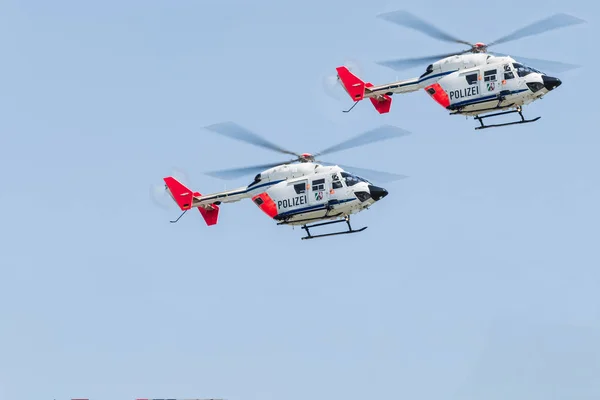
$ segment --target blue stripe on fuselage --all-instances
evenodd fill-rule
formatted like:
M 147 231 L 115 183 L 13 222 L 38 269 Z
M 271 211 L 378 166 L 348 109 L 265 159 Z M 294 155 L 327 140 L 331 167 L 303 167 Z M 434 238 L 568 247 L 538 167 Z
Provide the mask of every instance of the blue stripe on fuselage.
M 325 204 L 320 204 L 301 208 L 299 209 L 287 211 L 276 215 L 277 218 L 283 217 L 287 217 L 308 212 L 323 210 L 327 208 L 328 203 L 323 203 Z M 358 199 L 354 198 L 348 198 L 350 199 L 339 200 L 335 203 L 331 205 L 341 204 L 353 201 Z
M 450 108 L 459 107 L 469 105 L 473 105 L 497 99 L 497 94 L 493 94 L 495 95 L 491 95 L 480 98 L 472 99 L 465 100 L 460 102 L 454 103 L 450 105 Z M 528 90 L 529 89 L 520 89 L 518 90 L 512 91 L 507 95 L 513 95 L 521 93 Z

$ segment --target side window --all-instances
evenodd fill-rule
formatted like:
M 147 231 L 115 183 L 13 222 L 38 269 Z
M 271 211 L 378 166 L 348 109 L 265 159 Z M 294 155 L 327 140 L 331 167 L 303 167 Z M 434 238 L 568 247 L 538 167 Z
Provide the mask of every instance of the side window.
M 306 184 L 304 183 L 294 184 L 294 189 L 297 194 L 302 194 L 306 192 Z
M 494 70 L 489 70 L 484 72 L 484 81 L 487 82 L 492 82 L 497 80 L 496 75 L 497 74 L 496 69 L 492 69 Z
M 512 71 L 510 64 L 505 64 L 504 67 L 504 80 L 514 79 L 514 74 Z
M 332 175 L 332 188 L 335 189 L 341 188 L 343 186 L 341 182 L 338 174 L 337 173 Z
M 475 73 L 471 74 L 465 75 L 465 78 L 468 84 L 471 85 L 477 83 L 477 79 L 478 75 L 477 73 Z
M 316 180 L 312 181 L 312 191 L 324 191 L 325 189 L 325 180 L 323 179 L 318 179 L 320 180 Z

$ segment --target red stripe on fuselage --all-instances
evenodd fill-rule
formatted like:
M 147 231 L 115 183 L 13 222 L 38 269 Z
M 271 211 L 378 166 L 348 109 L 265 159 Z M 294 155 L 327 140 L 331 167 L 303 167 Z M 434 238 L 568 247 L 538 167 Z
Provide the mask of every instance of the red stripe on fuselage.
M 445 108 L 446 108 L 450 105 L 450 101 L 448 95 L 440 85 L 439 83 L 435 83 L 425 88 L 425 91 L 439 104 Z
M 277 207 L 275 203 L 266 192 L 257 195 L 252 198 L 252 201 L 266 214 L 273 219 L 277 214 Z

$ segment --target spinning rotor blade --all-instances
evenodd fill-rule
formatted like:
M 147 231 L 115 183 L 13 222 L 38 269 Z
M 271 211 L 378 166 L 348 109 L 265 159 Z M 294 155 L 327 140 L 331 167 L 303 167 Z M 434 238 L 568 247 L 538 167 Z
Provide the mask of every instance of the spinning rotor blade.
M 390 68 L 394 70 L 399 71 L 422 65 L 427 65 L 444 58 L 449 57 L 455 55 L 464 54 L 470 50 L 464 50 L 466 51 L 429 56 L 417 58 L 399 59 L 377 62 L 377 64 Z
M 472 47 L 471 43 L 464 41 L 446 33 L 416 16 L 406 11 L 399 10 L 399 11 L 388 12 L 377 15 L 377 17 L 393 23 L 413 29 L 436 39 L 447 42 L 461 43 Z
M 397 137 L 405 136 L 410 134 L 410 132 L 391 125 L 383 125 L 383 126 L 370 130 L 338 144 L 330 147 L 315 154 L 313 156 L 319 156 L 364 145 Z
M 377 182 L 390 182 L 408 178 L 408 176 L 399 174 L 391 173 L 387 172 L 355 167 L 351 166 L 347 166 L 339 164 L 333 164 L 342 168 L 347 172 L 360 176 L 372 181 Z
M 568 26 L 587 22 L 571 15 L 560 13 L 541 20 L 540 20 L 522 28 L 493 42 L 488 43 L 487 47 L 511 41 L 525 37 L 539 34 L 548 31 Z
M 511 56 L 518 63 L 520 62 L 530 67 L 543 71 L 555 72 L 559 73 L 564 72 L 581 67 L 580 65 L 571 64 L 548 60 L 531 58 L 516 56 Z M 497 56 L 508 56 L 505 54 L 492 52 L 487 53 Z
M 299 157 L 298 154 L 282 148 L 272 143 L 247 129 L 233 122 L 222 122 L 205 127 L 205 129 L 212 131 L 231 138 L 281 153 L 292 155 Z
M 204 174 L 211 176 L 222 179 L 233 179 L 244 176 L 249 175 L 255 175 L 265 170 L 273 167 L 278 165 L 287 164 L 297 160 L 290 160 L 288 161 L 280 162 L 237 168 L 215 171 L 207 172 Z

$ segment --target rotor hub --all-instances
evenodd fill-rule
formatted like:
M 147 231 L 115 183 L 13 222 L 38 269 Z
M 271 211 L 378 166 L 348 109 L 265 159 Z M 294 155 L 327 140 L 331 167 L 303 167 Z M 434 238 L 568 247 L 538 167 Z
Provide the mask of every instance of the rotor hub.
M 312 154 L 308 153 L 303 153 L 302 155 L 301 153 L 300 160 L 302 162 L 313 162 L 314 160 L 314 158 Z
M 487 49 L 487 45 L 481 42 L 478 42 L 473 45 L 473 52 L 479 53 L 480 52 L 485 52 Z

